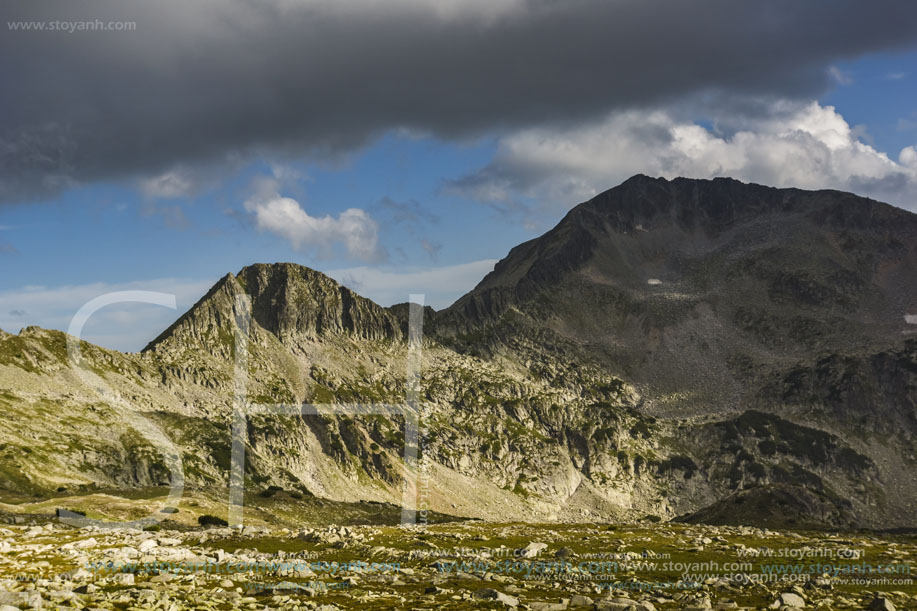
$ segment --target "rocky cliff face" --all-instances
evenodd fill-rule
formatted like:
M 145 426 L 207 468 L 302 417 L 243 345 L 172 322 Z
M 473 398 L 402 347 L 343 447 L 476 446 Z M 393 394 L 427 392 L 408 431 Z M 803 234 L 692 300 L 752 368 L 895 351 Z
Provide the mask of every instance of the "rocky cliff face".
M 668 181 L 638 176 L 573 209 L 550 233 L 515 248 L 474 290 L 436 317 L 439 329 L 455 334 L 500 326 L 507 317 L 518 323 L 517 313 L 596 353 L 612 356 L 609 367 L 629 369 L 637 378 L 670 379 L 680 368 L 652 362 L 668 353 L 685 353 L 690 360 L 723 361 L 741 354 L 794 358 L 859 346 L 887 346 L 908 329 L 904 317 L 917 298 L 917 284 L 911 280 L 917 268 L 917 216 L 871 200 L 833 191 L 812 192 L 747 185 L 730 179 Z
M 726 179 L 669 181 L 638 176 L 573 209 L 553 231 L 513 249 L 474 290 L 437 316 L 436 326 L 445 342 L 465 351 L 492 354 L 505 350 L 527 353 L 516 338 L 547 334 L 569 359 L 594 363 L 633 383 L 643 398 L 639 409 L 667 421 L 691 423 L 685 455 L 674 464 L 693 464 L 676 498 L 719 498 L 737 490 L 770 486 L 774 481 L 806 482 L 809 490 L 823 489 L 836 498 L 849 495 L 864 514 L 886 486 L 905 492 L 907 500 L 888 510 L 903 518 L 917 482 L 900 474 L 912 470 L 917 417 L 913 395 L 913 347 L 904 341 L 914 329 L 904 317 L 917 309 L 917 215 L 848 193 L 769 188 Z M 868 464 L 805 455 L 804 447 L 824 445 L 815 439 L 793 440 L 792 435 L 811 426 L 836 436 L 836 446 L 848 458 L 867 454 L 878 459 Z M 740 432 L 754 410 L 788 419 L 785 426 L 747 436 Z M 720 423 L 734 434 L 728 442 L 706 422 Z M 463 337 L 486 336 L 488 341 L 467 345 Z
M 913 525 L 915 455 L 917 364 L 906 316 L 917 302 L 917 215 L 848 194 L 773 189 L 731 181 L 660 180 L 637 177 L 573 209 L 551 232 L 513 249 L 474 290 L 443 312 L 424 310 L 421 459 L 430 508 L 463 515 L 525 519 L 622 519 L 649 515 L 718 521 L 776 520 L 797 510 L 813 517 L 810 525 Z M 247 433 L 246 484 L 252 491 L 272 485 L 338 500 L 399 500 L 405 475 L 403 417 L 358 414 L 358 407 L 405 403 L 407 305 L 382 308 L 314 270 L 291 264 L 251 265 L 226 277 L 138 356 L 85 347 L 94 385 L 71 371 L 62 334 L 37 330 L 0 335 L 0 402 L 11 416 L 1 429 L 0 488 L 42 491 L 61 485 L 126 487 L 162 483 L 170 476 L 154 443 L 135 434 L 137 416 L 153 423 L 179 448 L 190 485 L 225 492 L 229 466 L 229 421 L 240 387 L 248 405 L 343 405 L 331 415 L 249 415 Z M 246 310 L 252 312 L 241 388 L 236 340 Z M 30 452 L 32 467 L 12 468 Z
M 285 342 L 294 343 L 299 337 L 312 339 L 343 334 L 366 340 L 386 339 L 401 340 L 401 332 L 394 317 L 390 312 L 320 273 L 294 264 L 276 264 L 272 265 L 252 265 L 241 270 L 237 276 L 239 282 L 252 299 L 253 316 L 260 326 Z
M 227 274 L 189 311 L 146 347 L 145 351 L 152 351 L 165 342 L 213 345 L 216 330 L 232 328 L 238 315 L 237 297 L 244 295 L 250 304 L 250 315 L 259 326 L 287 345 L 293 346 L 300 340 L 308 341 L 337 336 L 347 336 L 370 340 L 379 339 L 400 340 L 402 336 L 398 321 L 390 311 L 359 295 L 317 271 L 295 264 L 280 263 L 271 265 L 258 264 L 245 267 L 237 275 Z

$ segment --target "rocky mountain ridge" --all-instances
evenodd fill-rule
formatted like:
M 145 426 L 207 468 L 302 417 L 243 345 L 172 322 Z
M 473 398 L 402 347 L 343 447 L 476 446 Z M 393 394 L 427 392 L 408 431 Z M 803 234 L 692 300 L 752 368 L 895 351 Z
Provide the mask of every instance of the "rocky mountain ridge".
M 553 230 L 512 250 L 476 288 L 443 312 L 425 308 L 421 390 L 423 432 L 420 449 L 425 502 L 436 511 L 485 518 L 546 520 L 667 519 L 777 523 L 792 516 L 798 526 L 914 526 L 917 364 L 907 316 L 917 301 L 917 215 L 850 194 L 773 189 L 725 179 L 668 181 L 638 176 L 573 209 Z M 401 482 L 407 475 L 402 417 L 346 411 L 352 406 L 404 404 L 407 306 L 383 308 L 316 271 L 293 264 L 256 265 L 223 277 L 202 299 L 139 354 L 122 354 L 83 344 L 88 369 L 109 393 L 102 396 L 71 371 L 64 334 L 36 329 L 0 336 L 0 405 L 10 416 L 0 430 L 0 487 L 10 493 L 45 494 L 58 488 L 134 487 L 167 484 L 171 476 L 158 447 L 135 431 L 136 417 L 154 423 L 177 448 L 188 488 L 224 496 L 230 467 L 229 423 L 239 387 L 237 336 L 247 337 L 243 390 L 247 404 L 341 405 L 335 413 L 300 416 L 253 414 L 247 418 L 245 485 L 252 495 L 270 487 L 341 501 L 402 502 Z M 130 405 L 128 414 L 105 397 L 120 396 Z M 250 310 L 250 328 L 239 326 Z

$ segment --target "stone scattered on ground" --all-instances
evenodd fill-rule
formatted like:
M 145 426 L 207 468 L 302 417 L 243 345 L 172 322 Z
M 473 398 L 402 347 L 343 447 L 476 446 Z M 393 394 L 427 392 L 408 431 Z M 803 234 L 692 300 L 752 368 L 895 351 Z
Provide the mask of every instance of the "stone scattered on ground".
M 178 611 L 182 609 L 457 609 L 480 608 L 543 611 L 610 611 L 845 610 L 892 611 L 917 608 L 917 590 L 909 573 L 917 551 L 914 535 L 801 533 L 742 527 L 718 527 L 672 524 L 640 525 L 451 523 L 411 527 L 387 526 L 312 526 L 295 529 L 254 526 L 239 530 L 224 528 L 145 531 L 134 529 L 75 528 L 52 520 L 42 524 L 11 524 L 0 528 L 0 610 L 68 608 L 138 611 Z M 886 574 L 869 574 L 869 568 L 882 565 Z M 888 567 L 899 567 L 896 574 L 888 574 Z

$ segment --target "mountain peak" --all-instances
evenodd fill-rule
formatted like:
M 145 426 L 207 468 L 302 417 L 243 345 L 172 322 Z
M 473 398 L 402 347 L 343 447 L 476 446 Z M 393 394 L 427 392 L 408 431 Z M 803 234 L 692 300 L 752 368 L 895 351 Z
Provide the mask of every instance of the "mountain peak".
M 237 280 L 252 299 L 253 317 L 261 326 L 282 339 L 295 336 L 317 337 L 329 334 L 345 334 L 367 339 L 400 339 L 401 333 L 395 317 L 383 307 L 343 286 L 328 276 L 311 268 L 291 263 L 249 265 L 238 272 Z
M 618 187 L 625 185 L 632 184 L 630 185 L 645 183 L 661 182 L 665 183 L 670 181 L 663 177 L 655 177 L 640 173 L 638 173 L 625 180 Z M 616 186 L 611 188 L 617 188 Z
M 775 296 L 792 284 L 795 298 L 854 308 L 873 285 L 889 286 L 888 305 L 905 303 L 890 283 L 891 270 L 906 276 L 902 257 L 912 256 L 917 239 L 917 215 L 881 202 L 834 190 L 808 191 L 794 188 L 782 189 L 741 182 L 730 178 L 700 179 L 678 178 L 671 180 L 639 174 L 571 209 L 556 226 L 542 236 L 514 247 L 476 287 L 437 317 L 445 329 L 460 330 L 494 322 L 506 312 L 534 299 L 557 299 L 558 286 L 577 280 L 604 292 L 608 286 L 624 292 L 614 299 L 643 299 L 648 280 L 670 279 L 666 286 L 679 286 L 681 299 L 688 295 L 700 296 L 725 280 L 709 276 L 703 265 L 721 264 L 718 253 L 726 253 L 746 267 L 729 271 L 742 278 L 754 271 Z M 778 260 L 787 265 L 802 259 L 812 269 L 791 279 L 782 277 Z M 824 296 L 852 290 L 856 287 L 856 297 L 825 301 Z M 818 285 L 818 295 L 805 296 L 802 287 Z M 879 265 L 884 265 L 882 276 L 875 275 Z M 881 317 L 888 320 L 891 310 Z
M 402 335 L 396 317 L 386 309 L 355 293 L 321 272 L 295 263 L 252 264 L 241 269 L 236 275 L 228 274 L 222 277 L 201 300 L 144 349 L 151 350 L 173 336 L 196 336 L 198 343 L 210 344 L 221 335 L 216 329 L 227 331 L 235 324 L 234 306 L 238 295 L 249 295 L 253 321 L 285 343 L 295 343 L 300 339 L 314 339 L 331 335 L 347 335 L 363 339 L 400 339 Z
M 563 222 L 579 222 L 594 228 L 606 225 L 617 232 L 634 231 L 639 224 L 646 229 L 648 223 L 678 226 L 687 231 L 699 230 L 713 236 L 739 224 L 774 215 L 797 216 L 803 221 L 810 221 L 839 228 L 861 228 L 865 225 L 890 229 L 903 220 L 913 225 L 913 215 L 890 205 L 849 193 L 833 190 L 811 191 L 793 188 L 776 188 L 724 177 L 709 179 L 677 178 L 670 180 L 638 174 L 572 209 Z

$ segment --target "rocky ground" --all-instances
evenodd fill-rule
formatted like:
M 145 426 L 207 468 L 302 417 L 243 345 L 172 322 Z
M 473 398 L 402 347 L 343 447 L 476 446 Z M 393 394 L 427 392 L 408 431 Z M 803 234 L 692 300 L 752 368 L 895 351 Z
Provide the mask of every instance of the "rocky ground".
M 370 525 L 282 528 L 250 525 L 242 529 L 192 527 L 170 519 L 144 530 L 72 526 L 52 517 L 8 515 L 0 530 L 0 611 L 16 608 L 119 609 L 420 609 L 513 608 L 538 610 L 589 609 L 624 611 L 731 609 L 917 609 L 917 590 L 909 573 L 917 555 L 917 537 L 911 534 L 842 534 L 777 531 L 745 527 L 720 527 L 658 523 L 622 525 L 572 524 L 499 524 L 459 520 L 411 527 Z

